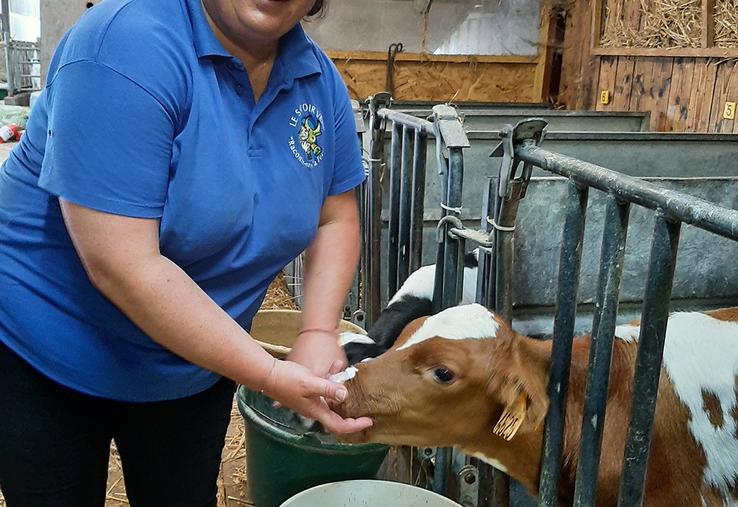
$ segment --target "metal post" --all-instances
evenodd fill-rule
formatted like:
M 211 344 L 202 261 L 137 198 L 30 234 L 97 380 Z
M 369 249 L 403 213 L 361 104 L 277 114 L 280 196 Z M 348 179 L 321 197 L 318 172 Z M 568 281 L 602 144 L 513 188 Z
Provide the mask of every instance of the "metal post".
M 448 221 L 444 227 L 444 248 L 445 256 L 444 261 L 443 284 L 444 291 L 442 301 L 442 308 L 448 308 L 459 303 L 462 294 L 461 287 L 462 287 L 460 274 L 463 269 L 463 255 L 460 251 L 458 238 L 453 238 L 448 234 L 451 225 Z M 452 216 L 460 220 L 461 216 L 463 176 L 463 154 L 461 148 L 449 148 L 448 192 L 446 198 L 447 216 Z
M 2 37 L 4 49 L 4 59 L 6 68 L 7 94 L 8 97 L 12 97 L 15 92 L 15 71 L 13 62 L 11 56 L 11 52 L 10 13 L 9 0 L 0 0 L 0 6 L 3 12 L 0 14 L 2 25 Z
M 553 507 L 557 505 L 558 489 L 565 417 L 565 409 L 572 341 L 574 333 L 582 245 L 585 223 L 588 194 L 588 188 L 580 186 L 570 180 L 567 187 L 569 201 L 566 209 L 559 268 L 558 283 L 559 290 L 556 304 L 551 363 L 548 390 L 550 402 L 549 409 L 545 424 L 544 432 L 539 493 L 539 507 Z
M 442 284 L 441 307 L 446 309 L 459 303 L 463 278 L 459 276 L 463 265 L 460 261 L 464 255 L 460 254 L 459 239 L 450 237 L 449 230 L 452 224 L 447 221 L 442 230 L 443 234 L 443 250 L 444 254 L 442 271 L 443 279 Z M 446 216 L 460 218 L 461 196 L 463 181 L 463 156 L 461 148 L 451 148 L 449 154 L 446 205 Z M 451 448 L 439 448 L 436 454 L 436 466 L 434 472 L 434 488 L 436 492 L 448 496 L 449 488 L 448 479 L 451 474 Z
M 401 150 L 403 126 L 396 122 L 392 123 L 391 139 L 389 173 L 389 229 L 388 244 L 389 248 L 388 257 L 388 291 L 389 295 L 393 295 L 397 291 L 398 285 L 397 269 L 398 267 L 398 253 L 400 202 Z
M 439 225 L 443 237 L 438 246 L 437 265 L 435 281 L 434 307 L 440 302 L 441 309 L 456 305 L 460 300 L 462 292 L 463 270 L 463 241 L 448 234 L 455 225 L 460 225 L 462 200 L 463 172 L 463 150 L 469 143 L 458 115 L 452 107 L 443 105 L 433 106 L 435 132 L 436 132 L 437 153 L 441 154 L 441 147 L 448 151 L 447 162 L 440 155 L 437 159 L 442 177 L 443 197 L 442 210 L 443 219 Z M 451 475 L 451 448 L 442 448 L 437 450 L 434 474 L 434 488 L 439 494 L 449 495 L 449 479 Z
M 647 284 L 644 298 L 630 414 L 620 486 L 618 507 L 638 507 L 642 505 L 653 420 L 660 376 L 663 351 L 666 332 L 681 223 L 670 221 L 661 213 L 657 211 Z
M 401 154 L 401 163 L 399 215 L 398 254 L 397 279 L 397 286 L 400 288 L 409 275 L 412 200 L 413 188 L 413 174 L 411 170 L 413 163 L 414 152 L 412 143 L 415 137 L 414 132 L 416 130 L 404 125 L 402 131 Z
M 600 272 L 597 299 L 592 329 L 592 339 L 587 377 L 587 388 L 584 403 L 579 456 L 574 497 L 574 506 L 591 506 L 595 503 L 602 434 L 605 417 L 613 339 L 617 316 L 619 295 L 629 215 L 629 204 L 620 202 L 612 194 L 608 194 L 600 264 Z
M 427 135 L 423 133 L 419 130 L 415 130 L 413 160 L 411 222 L 412 231 L 410 237 L 410 272 L 417 270 L 421 265 L 422 261 L 423 228 L 424 220 L 424 206 L 426 171 Z
M 370 117 L 370 137 L 367 191 L 366 219 L 367 237 L 365 254 L 366 262 L 366 271 L 363 289 L 365 305 L 365 320 L 367 329 L 376 321 L 381 310 L 381 279 L 380 275 L 381 255 L 381 228 L 382 191 L 381 184 L 382 163 L 384 151 L 385 122 L 378 114 L 379 109 L 387 106 L 391 101 L 391 95 L 384 93 L 380 93 L 370 98 L 368 102 Z

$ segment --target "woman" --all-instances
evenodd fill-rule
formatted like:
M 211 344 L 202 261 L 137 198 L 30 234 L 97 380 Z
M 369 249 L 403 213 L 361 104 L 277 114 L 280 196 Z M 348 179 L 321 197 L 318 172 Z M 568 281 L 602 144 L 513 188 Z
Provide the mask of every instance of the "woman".
M 326 401 L 344 399 L 347 390 L 325 378 L 343 367 L 346 358 L 337 344 L 336 324 L 358 255 L 357 211 L 351 190 L 364 179 L 347 93 L 333 65 L 303 32 L 299 20 L 323 8 L 319 0 L 106 0 L 88 11 L 61 41 L 50 64 L 46 88 L 30 118 L 25 135 L 0 172 L 0 484 L 9 506 L 100 506 L 104 503 L 109 442 L 114 437 L 121 455 L 126 487 L 132 505 L 213 505 L 220 457 L 236 382 L 259 391 L 336 432 L 358 432 L 372 423 L 368 419 L 344 420 L 330 410 Z M 246 333 L 270 282 L 281 268 L 309 245 L 303 329 L 288 361 L 274 361 Z

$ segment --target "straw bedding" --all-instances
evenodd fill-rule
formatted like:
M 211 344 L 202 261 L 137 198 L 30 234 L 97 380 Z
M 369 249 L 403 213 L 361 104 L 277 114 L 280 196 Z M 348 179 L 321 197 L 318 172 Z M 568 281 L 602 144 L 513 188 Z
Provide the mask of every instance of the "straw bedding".
M 604 11 L 603 28 L 600 45 L 606 47 L 660 48 L 701 48 L 702 20 L 702 0 L 611 0 L 606 3 Z M 727 48 L 738 48 L 738 0 L 715 0 L 714 19 L 715 36 L 714 41 L 716 46 Z

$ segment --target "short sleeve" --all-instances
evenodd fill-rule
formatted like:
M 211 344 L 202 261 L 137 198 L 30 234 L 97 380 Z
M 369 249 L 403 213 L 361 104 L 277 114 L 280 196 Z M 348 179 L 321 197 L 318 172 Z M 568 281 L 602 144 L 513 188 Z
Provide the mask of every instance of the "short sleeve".
M 346 88 L 340 78 L 336 75 L 336 94 L 335 101 L 336 105 L 335 122 L 335 151 L 333 175 L 328 195 L 336 195 L 347 191 L 357 186 L 364 181 L 365 176 L 353 112 Z
M 144 88 L 129 78 L 104 64 L 85 60 L 68 64 L 60 69 L 46 91 L 49 116 L 46 148 L 39 183 L 41 188 L 76 204 L 109 213 L 140 218 L 157 218 L 162 216 L 164 203 L 166 199 L 175 126 L 172 115 Z

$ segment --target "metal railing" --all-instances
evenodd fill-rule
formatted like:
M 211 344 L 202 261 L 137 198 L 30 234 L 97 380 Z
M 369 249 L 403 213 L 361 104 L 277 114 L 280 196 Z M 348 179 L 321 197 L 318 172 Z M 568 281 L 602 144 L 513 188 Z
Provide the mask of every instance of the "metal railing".
M 367 267 L 367 324 L 373 323 L 379 313 L 382 218 L 381 174 L 388 178 L 387 289 L 391 295 L 420 263 L 426 143 L 429 138 L 435 138 L 438 167 L 442 185 L 441 217 L 437 229 L 436 283 L 434 297 L 435 311 L 454 305 L 461 300 L 463 256 L 468 241 L 480 249 L 476 299 L 512 323 L 513 275 L 515 230 L 518 207 L 526 192 L 534 167 L 568 179 L 559 269 L 549 387 L 550 406 L 545 425 L 538 505 L 557 506 L 568 377 L 576 315 L 582 248 L 590 189 L 604 193 L 606 203 L 598 285 L 592 329 L 593 345 L 590 352 L 574 498 L 574 505 L 594 505 L 614 331 L 616 323 L 630 209 L 634 205 L 655 212 L 655 221 L 641 317 L 641 327 L 618 505 L 630 507 L 642 504 L 649 447 L 681 226 L 682 222 L 738 242 L 738 211 L 541 148 L 547 122 L 540 119 L 525 120 L 500 132 L 501 142 L 491 155 L 502 159 L 497 177 L 488 179 L 482 201 L 482 217 L 479 230 L 465 227 L 462 222 L 463 150 L 469 145 L 455 110 L 447 106 L 435 106 L 432 122 L 387 109 L 388 96 L 370 101 L 371 147 L 369 157 L 369 178 L 364 209 Z M 450 450 L 436 450 L 433 489 L 448 496 L 455 475 L 458 498 L 465 505 L 509 505 L 507 477 L 474 459 L 466 459 L 465 476 L 471 478 L 472 488 L 452 472 Z M 387 167 L 382 166 L 385 131 L 392 135 Z
M 0 5 L 0 30 L 2 34 L 2 42 L 6 75 L 8 97 L 18 92 L 35 90 L 40 88 L 40 44 L 38 40 L 33 42 L 29 41 L 13 40 L 10 29 L 10 11 L 9 0 L 1 0 Z

